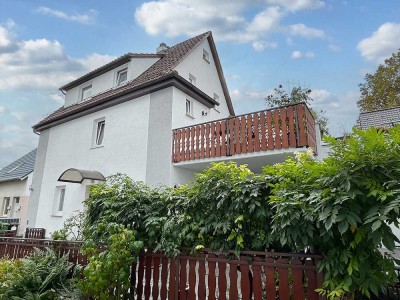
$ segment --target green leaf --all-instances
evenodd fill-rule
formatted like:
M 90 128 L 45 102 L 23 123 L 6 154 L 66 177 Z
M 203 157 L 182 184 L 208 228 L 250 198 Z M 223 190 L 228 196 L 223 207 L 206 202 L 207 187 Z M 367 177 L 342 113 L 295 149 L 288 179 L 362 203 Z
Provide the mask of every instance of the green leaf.
M 373 232 L 380 228 L 381 224 L 382 224 L 381 220 L 378 220 L 374 222 L 371 227 L 372 232 Z

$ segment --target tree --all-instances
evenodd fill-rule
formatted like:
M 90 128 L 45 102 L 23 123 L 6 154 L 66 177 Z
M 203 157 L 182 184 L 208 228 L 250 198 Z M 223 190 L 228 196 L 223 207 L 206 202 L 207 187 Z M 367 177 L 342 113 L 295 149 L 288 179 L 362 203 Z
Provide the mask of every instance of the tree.
M 284 89 L 282 85 L 279 85 L 277 89 L 276 87 L 273 94 L 269 95 L 265 98 L 267 104 L 271 107 L 284 106 L 292 104 L 303 103 L 310 105 L 313 100 L 310 95 L 311 93 L 311 89 L 304 89 L 300 87 L 294 87 L 290 93 L 290 94 Z M 317 112 L 314 109 L 310 108 L 310 110 L 317 123 L 319 123 L 320 127 L 321 133 L 328 135 L 329 131 L 327 124 L 328 124 L 328 118 L 324 115 L 325 111 L 321 110 Z
M 361 95 L 357 104 L 362 112 L 373 111 L 398 106 L 400 106 L 400 48 L 397 53 L 393 53 L 391 57 L 385 60 L 384 64 L 380 65 L 374 74 L 366 74 L 364 83 L 359 84 Z

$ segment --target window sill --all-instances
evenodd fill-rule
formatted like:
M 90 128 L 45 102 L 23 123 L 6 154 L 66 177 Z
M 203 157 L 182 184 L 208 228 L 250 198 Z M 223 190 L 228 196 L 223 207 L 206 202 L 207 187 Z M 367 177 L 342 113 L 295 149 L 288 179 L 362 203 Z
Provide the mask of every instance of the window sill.
M 196 119 L 192 116 L 194 115 L 185 114 L 186 116 L 192 119 Z
M 92 150 L 100 148 L 103 148 L 104 146 L 105 145 L 100 145 L 98 146 L 93 146 L 89 149 Z
M 63 215 L 64 214 L 60 213 L 53 214 L 55 213 L 51 214 L 51 217 L 58 217 L 59 218 L 63 216 Z

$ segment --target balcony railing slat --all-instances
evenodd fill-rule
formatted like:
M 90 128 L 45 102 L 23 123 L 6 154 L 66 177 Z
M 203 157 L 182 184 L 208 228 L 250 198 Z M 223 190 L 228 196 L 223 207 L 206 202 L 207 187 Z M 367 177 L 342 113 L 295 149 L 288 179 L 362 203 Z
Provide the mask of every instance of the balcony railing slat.
M 312 147 L 316 152 L 316 143 L 315 122 L 312 113 L 305 104 L 300 104 L 277 108 L 229 118 L 173 130 L 172 141 L 172 160 L 176 162 L 207 158 L 230 156 L 238 154 L 257 152 L 278 149 L 284 149 L 300 147 Z
M 289 135 L 289 144 L 292 148 L 296 147 L 296 135 L 294 121 L 294 107 L 288 107 L 287 114 L 288 121 Z
M 287 127 L 287 114 L 286 107 L 284 107 L 280 109 L 281 124 L 282 136 L 282 147 L 285 149 L 289 148 L 289 143 Z
M 304 106 L 302 105 L 298 105 L 297 108 L 297 117 L 298 125 L 299 133 L 298 131 L 299 141 L 299 147 L 302 147 L 307 145 L 306 131 L 305 122 L 305 113 Z

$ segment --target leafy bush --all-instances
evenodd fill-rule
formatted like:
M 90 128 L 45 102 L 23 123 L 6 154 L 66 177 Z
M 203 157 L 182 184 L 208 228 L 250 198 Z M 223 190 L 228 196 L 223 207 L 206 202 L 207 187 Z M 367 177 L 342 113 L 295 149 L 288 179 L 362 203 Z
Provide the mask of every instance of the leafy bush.
M 95 297 L 95 299 L 121 299 L 123 296 L 125 300 L 129 295 L 133 296 L 133 288 L 130 284 L 131 265 L 136 261 L 136 258 L 143 247 L 143 243 L 135 240 L 134 232 L 122 225 L 114 223 L 102 224 L 98 225 L 97 232 L 98 236 L 101 236 L 104 243 L 104 249 L 99 252 L 98 241 L 88 240 L 83 249 L 83 253 L 87 255 L 89 263 L 84 270 L 84 278 L 80 281 L 78 285 L 85 295 Z
M 63 226 L 64 227 L 59 230 L 54 231 L 52 234 L 52 239 L 55 240 L 66 240 L 81 241 L 83 238 L 83 234 L 82 230 L 84 225 L 84 220 L 86 215 L 85 212 L 78 212 L 78 213 L 65 220 Z
M 354 130 L 351 136 L 342 141 L 329 138 L 332 149 L 331 155 L 321 163 L 307 156 L 301 156 L 298 160 L 290 159 L 284 163 L 265 168 L 265 173 L 273 188 L 271 197 L 271 203 L 275 212 L 272 225 L 273 235 L 278 236 L 282 244 L 298 250 L 309 248 L 325 256 L 319 268 L 325 275 L 324 288 L 331 298 L 340 297 L 349 294 L 364 294 L 369 296 L 371 291 L 377 295 L 379 288 L 394 282 L 395 278 L 393 259 L 380 253 L 378 248 L 383 246 L 391 250 L 394 249 L 396 238 L 389 225 L 394 224 L 398 226 L 400 203 L 400 126 L 390 130 L 386 133 L 372 129 L 366 131 Z
M 49 249 L 43 250 L 35 249 L 31 255 L 19 260 L 12 260 L 8 262 L 2 261 L 0 264 L 2 274 L 0 281 L 2 284 L 0 287 L 0 299 L 58 299 L 58 295 L 71 284 L 71 280 L 67 280 L 67 276 L 72 272 L 72 265 L 68 261 L 67 255 L 59 258 L 53 250 Z

